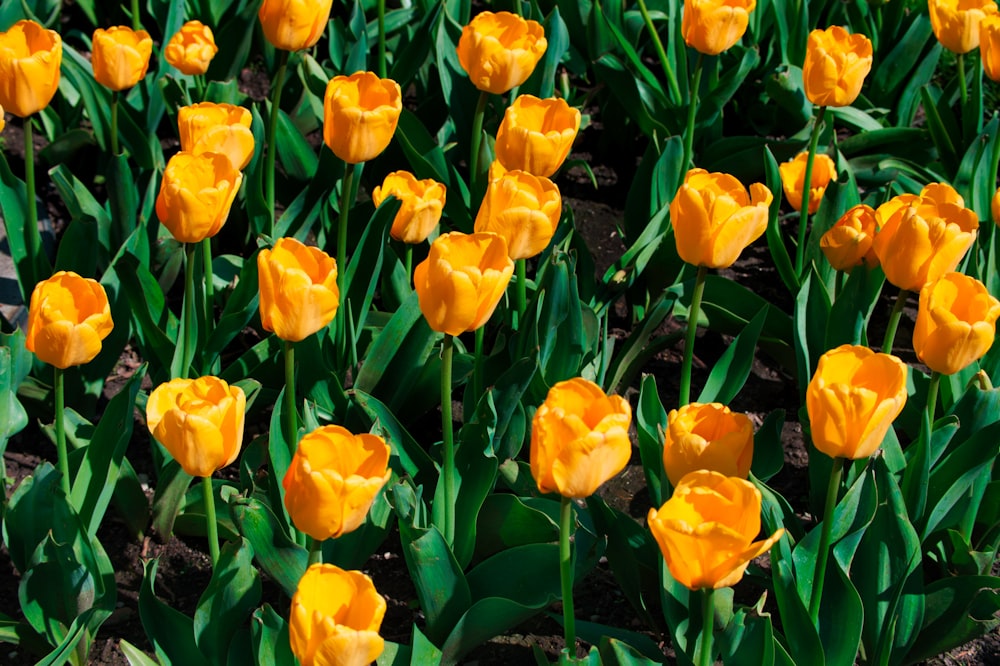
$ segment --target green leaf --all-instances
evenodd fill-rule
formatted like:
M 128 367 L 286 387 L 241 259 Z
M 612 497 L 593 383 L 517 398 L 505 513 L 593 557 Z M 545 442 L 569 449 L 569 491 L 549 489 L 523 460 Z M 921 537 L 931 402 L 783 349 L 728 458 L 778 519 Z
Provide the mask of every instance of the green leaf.
M 425 529 L 416 527 L 401 518 L 400 531 L 404 557 L 416 590 L 418 600 L 426 618 L 426 634 L 437 644 L 442 645 L 460 619 L 471 606 L 472 598 L 468 583 L 453 554 L 436 528 Z
M 262 570 L 277 582 L 289 598 L 295 593 L 300 579 L 305 572 L 308 564 L 308 554 L 305 549 L 292 542 L 284 531 L 273 511 L 264 503 L 254 498 L 234 498 L 229 505 L 233 520 L 242 536 L 249 542 L 253 549 L 253 555 Z
M 138 648 L 124 639 L 120 639 L 118 643 L 119 647 L 131 666 L 161 666 L 155 659 L 151 658 Z
M 154 494 L 152 507 L 153 517 L 152 523 L 156 532 L 164 536 L 172 534 L 174 523 L 184 501 L 185 495 L 192 480 L 191 476 L 184 472 L 176 460 L 169 460 L 159 472 L 157 485 Z
M 474 560 L 478 561 L 509 548 L 534 543 L 549 543 L 558 539 L 558 526 L 544 513 L 528 506 L 519 498 L 513 495 L 495 493 L 487 496 L 479 513 L 478 520 L 476 548 Z
M 925 613 L 918 637 L 906 658 L 908 663 L 916 663 L 949 650 L 994 630 L 1000 623 L 996 614 L 1000 609 L 1000 578 L 993 576 L 959 576 L 943 578 L 930 583 L 924 588 Z
M 284 112 L 280 110 L 276 139 L 281 148 L 277 153 L 286 174 L 293 180 L 306 182 L 313 178 L 319 164 L 319 160 L 313 149 Z
M 355 402 L 370 420 L 371 432 L 382 436 L 390 445 L 392 449 L 390 464 L 398 476 L 409 475 L 416 483 L 429 485 L 436 477 L 437 472 L 434 462 L 423 448 L 402 425 L 390 409 L 380 401 L 361 390 L 355 389 L 353 395 Z
M 665 489 L 668 484 L 662 462 L 663 450 L 663 436 L 667 423 L 667 413 L 659 399 L 655 376 L 647 375 L 643 379 L 640 389 L 639 401 L 636 414 L 639 450 L 651 503 L 655 507 L 660 507 L 665 500 Z
M 714 366 L 696 402 L 705 403 L 717 402 L 728 405 L 743 387 L 749 375 L 755 355 L 756 345 L 768 313 L 768 308 L 762 308 L 748 324 L 746 328 L 729 345 Z
M 233 637 L 260 601 L 261 585 L 259 574 L 252 564 L 253 549 L 245 538 L 237 542 L 226 543 L 222 548 L 219 559 L 214 568 L 211 581 L 199 600 L 194 617 L 193 629 L 197 646 L 213 664 L 225 663 Z
M 769 211 L 769 217 L 768 226 L 765 233 L 769 250 L 782 281 L 791 293 L 798 293 L 799 279 L 794 268 L 784 240 L 784 236 L 779 223 L 779 214 L 783 191 L 777 162 L 769 148 L 765 146 L 764 150 L 766 178 L 766 185 L 773 195 L 773 199 Z
M 42 250 L 41 238 L 37 228 L 33 228 L 28 224 L 27 199 L 28 194 L 24 182 L 13 175 L 4 156 L 0 153 L 0 214 L 2 214 L 10 256 L 14 262 L 22 303 L 28 303 L 33 285 L 51 274 L 51 267 L 47 257 Z M 33 244 L 38 250 L 34 255 L 30 255 L 28 249 Z
M 275 611 L 268 603 L 254 612 L 252 616 L 251 632 L 255 655 L 255 666 L 293 666 L 297 663 L 291 649 L 288 634 L 288 625 L 284 618 Z
M 786 412 L 782 409 L 776 409 L 768 414 L 754 436 L 754 451 L 751 469 L 755 477 L 765 482 L 777 474 L 784 465 L 784 453 L 781 436 Z
M 0 457 L 4 453 L 9 438 L 24 429 L 28 423 L 27 413 L 16 396 L 17 387 L 20 382 L 14 373 L 11 349 L 7 347 L 0 347 Z
M 183 664 L 187 666 L 210 666 L 209 662 L 196 645 L 192 619 L 175 610 L 156 597 L 154 587 L 158 559 L 154 558 L 144 562 L 144 576 L 139 595 L 139 613 L 146 634 L 153 646 L 159 661 L 166 664 Z

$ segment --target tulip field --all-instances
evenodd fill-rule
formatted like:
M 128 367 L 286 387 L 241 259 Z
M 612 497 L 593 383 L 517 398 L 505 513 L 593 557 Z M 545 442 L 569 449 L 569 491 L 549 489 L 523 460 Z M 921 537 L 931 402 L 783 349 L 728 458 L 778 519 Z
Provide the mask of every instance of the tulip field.
M 127 0 L 23 0 L 0 4 L 0 216 L 11 269 L 1 276 L 0 418 L 4 487 L 0 552 L 0 663 L 219 666 L 510 664 L 824 666 L 1000 663 L 1000 351 L 995 329 L 1000 313 L 1000 6 L 993 0 L 497 0 Z

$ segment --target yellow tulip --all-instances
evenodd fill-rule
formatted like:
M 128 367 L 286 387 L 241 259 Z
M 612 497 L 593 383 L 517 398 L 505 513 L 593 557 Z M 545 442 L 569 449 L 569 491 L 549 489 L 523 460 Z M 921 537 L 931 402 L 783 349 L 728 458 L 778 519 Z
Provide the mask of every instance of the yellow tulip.
M 0 106 L 0 132 L 2 132 L 5 127 L 5 115 L 4 110 L 2 106 Z
M 391 195 L 400 201 L 400 207 L 393 221 L 390 231 L 392 238 L 410 244 L 417 244 L 423 242 L 439 223 L 446 200 L 446 189 L 444 185 L 431 179 L 417 180 L 414 175 L 406 171 L 396 171 L 387 175 L 382 184 L 373 190 L 372 198 L 375 205 L 379 206 Z
M 994 224 L 1000 226 L 1000 188 L 998 188 L 991 199 L 991 216 Z
M 729 174 L 708 172 L 703 169 L 688 170 L 684 181 L 670 205 L 670 216 L 674 228 L 677 250 L 681 258 L 689 264 L 714 268 L 724 268 L 733 264 L 743 249 L 760 237 L 767 228 L 768 208 L 772 200 L 772 193 L 761 183 L 751 185 L 749 193 L 739 180 Z
M 797 211 L 801 211 L 803 198 L 806 164 L 808 156 L 808 152 L 800 152 L 794 159 L 779 165 L 779 172 L 782 186 L 789 204 Z M 836 167 L 832 159 L 824 154 L 815 154 L 811 179 L 809 213 L 813 214 L 817 212 L 822 198 L 828 185 L 836 178 Z
M 402 97 L 399 85 L 391 79 L 381 79 L 373 72 L 359 72 L 349 76 L 336 76 L 327 85 L 324 102 L 324 121 L 323 125 L 324 141 L 335 155 L 349 164 L 355 164 L 371 160 L 385 150 L 392 138 L 397 126 L 402 107 Z
M 852 105 L 859 94 L 865 79 L 871 70 L 873 59 L 872 43 L 865 35 L 851 34 L 839 26 L 833 26 L 825 30 L 813 30 L 808 37 L 805 60 L 803 67 L 803 80 L 806 96 L 814 105 L 826 107 L 840 107 Z
M 1000 15 L 989 15 L 979 23 L 981 59 L 985 75 L 995 82 L 1000 82 Z
M 628 434 L 632 416 L 630 404 L 618 395 L 607 396 L 594 382 L 581 378 L 575 378 L 555 384 L 535 413 L 532 423 L 530 451 L 530 469 L 541 493 L 557 493 L 568 498 L 585 498 L 593 494 L 599 486 L 623 470 L 631 455 L 631 444 Z
M 103 339 L 111 333 L 113 326 L 108 298 L 102 285 L 95 280 L 82 277 L 73 272 L 59 271 L 49 278 L 35 285 L 30 300 L 25 346 L 44 362 L 61 369 L 90 362 L 101 351 Z
M 947 273 L 938 280 L 927 284 L 921 290 L 913 337 L 913 348 L 919 359 L 933 371 L 948 375 L 958 372 L 983 356 L 992 346 L 995 336 L 997 319 L 1000 315 L 1000 302 L 990 294 L 982 282 L 960 273 Z
M 979 224 L 977 215 L 971 210 L 964 207 L 964 199 L 950 186 L 941 182 L 925 186 L 919 195 L 901 195 L 880 206 L 876 211 L 879 228 L 873 246 L 889 282 L 902 289 L 917 291 L 928 282 L 934 281 L 955 268 L 975 241 Z
M 296 51 L 312 47 L 319 39 L 327 25 L 333 0 L 264 0 L 257 15 L 267 40 L 277 48 L 288 51 Z
M 164 56 L 168 63 L 186 75 L 202 75 L 206 73 L 212 60 L 218 51 L 211 28 L 197 20 L 185 22 L 179 31 L 172 36 L 164 50 Z
M 733 412 L 726 406 L 716 403 L 706 404 L 690 403 L 680 409 L 671 411 L 667 418 L 667 429 L 664 434 L 663 462 L 669 480 L 675 487 L 688 472 L 703 470 L 715 471 L 724 475 L 746 479 L 749 473 L 753 456 L 754 433 L 751 421 L 745 414 Z
M 892 423 L 902 410 L 907 398 L 906 380 L 907 366 L 894 356 L 875 352 L 863 346 L 843 345 L 823 354 L 807 388 L 806 401 L 813 442 L 817 449 L 833 458 L 861 459 L 871 456 L 881 444 Z
M 189 152 L 197 155 L 208 152 L 225 154 L 237 169 L 242 170 L 246 167 L 253 155 L 255 147 L 254 137 L 251 130 L 252 116 L 249 110 L 241 106 L 203 102 L 197 104 L 180 107 L 178 114 L 178 126 L 182 151 Z
M 301 666 L 368 666 L 381 655 L 384 649 L 384 641 L 378 633 L 386 610 L 386 602 L 377 592 L 370 578 L 362 572 L 343 570 L 331 564 L 312 564 L 301 579 L 291 602 L 289 622 L 289 639 L 292 651 Z
M 230 209 L 242 182 L 243 177 L 226 155 L 219 153 L 204 153 L 200 155 L 180 151 L 170 159 L 166 167 L 155 207 L 157 215 L 163 225 L 167 227 L 176 240 L 187 243 L 199 242 L 218 233 L 228 218 Z
M 998 9 L 994 0 L 928 0 L 928 8 L 933 31 L 939 42 L 947 49 L 957 54 L 967 53 L 980 46 L 981 21 L 988 17 L 998 15 Z
M 297 342 L 326 327 L 338 311 L 340 294 L 337 282 L 338 268 L 334 259 L 317 247 L 307 246 L 295 239 L 289 237 L 277 239 L 273 250 L 263 249 L 258 255 L 258 266 L 261 322 L 264 329 L 273 332 L 283 340 Z
M 528 79 L 547 48 L 543 27 L 535 21 L 527 20 L 509 12 L 494 12 L 484 11 L 475 16 L 463 29 L 457 48 L 457 53 L 460 65 L 468 74 L 472 82 L 479 90 L 496 94 L 502 94 L 522 84 Z
M 0 106 L 16 116 L 25 118 L 47 107 L 58 88 L 62 55 L 62 40 L 57 32 L 45 29 L 33 21 L 23 20 L 16 22 L 7 32 L 0 33 Z
M 873 246 L 877 228 L 875 210 L 866 204 L 859 204 L 850 209 L 821 237 L 820 248 L 833 268 L 839 271 L 848 272 L 855 267 L 862 264 L 869 268 L 873 268 L 879 264 L 878 258 L 874 251 Z
M 339 425 L 327 425 L 314 430 L 301 439 L 283 481 L 285 492 L 284 503 L 296 528 L 318 541 L 336 537 L 354 531 L 364 522 L 377 494 L 390 477 L 388 466 L 390 448 L 381 437 L 370 434 L 355 435 Z
M 414 268 L 414 284 L 420 308 L 429 326 L 436 331 L 453 335 L 469 332 L 481 327 L 488 321 L 504 293 L 513 273 L 514 264 L 507 254 L 506 242 L 501 236 L 490 233 L 476 233 L 469 235 L 453 232 L 441 235 L 431 244 L 428 258 Z
M 701 53 L 708 55 L 717 55 L 727 50 L 741 40 L 748 26 L 749 13 L 755 9 L 756 4 L 755 0 L 685 0 L 682 21 L 681 31 L 686 44 Z
M 671 574 L 675 580 L 692 590 L 731 587 L 740 581 L 750 561 L 768 551 L 784 533 L 783 528 L 761 541 L 754 541 L 761 529 L 761 494 L 753 484 L 740 478 L 729 477 L 714 471 L 701 470 L 687 474 L 677 485 L 671 498 L 658 509 L 650 509 L 647 519 L 648 526 L 659 546 Z
M 215 471 L 232 463 L 240 453 L 243 438 L 246 402 L 245 393 L 236 385 L 231 386 L 217 377 L 206 376 L 195 379 L 174 379 L 157 387 L 150 395 L 146 407 L 147 424 L 150 432 L 181 466 L 186 473 L 195 477 L 210 477 Z
M 581 120 L 580 112 L 561 99 L 542 99 L 529 95 L 520 95 L 507 110 L 497 132 L 495 147 L 497 159 L 506 170 L 522 170 L 537 176 L 548 177 L 555 173 L 566 159 L 578 132 Z
M 508 254 L 514 260 L 534 257 L 547 247 L 552 239 L 561 216 L 562 202 L 558 188 L 547 178 L 534 176 L 524 171 L 509 171 L 501 177 L 490 182 L 475 221 L 475 232 L 492 232 L 503 236 L 507 244 Z
M 126 26 L 116 26 L 106 30 L 98 28 L 93 34 L 92 43 L 92 62 L 94 77 L 97 82 L 114 91 L 119 91 L 133 87 L 144 78 L 147 72 L 153 44 L 150 35 L 144 30 L 134 31 Z

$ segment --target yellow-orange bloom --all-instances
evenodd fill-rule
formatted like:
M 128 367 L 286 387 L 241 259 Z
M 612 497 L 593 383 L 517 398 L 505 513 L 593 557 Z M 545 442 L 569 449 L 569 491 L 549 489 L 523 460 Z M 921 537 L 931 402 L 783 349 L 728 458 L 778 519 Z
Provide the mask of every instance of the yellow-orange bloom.
M 681 28 L 683 37 L 687 45 L 706 55 L 717 55 L 729 49 L 742 38 L 748 26 L 749 13 L 755 9 L 756 4 L 755 0 L 685 0 Z
M 902 410 L 907 398 L 906 380 L 908 367 L 895 356 L 875 352 L 865 346 L 843 345 L 823 354 L 807 388 L 806 401 L 813 441 L 817 449 L 833 458 L 861 459 L 871 456 L 881 444 L 892 423 Z
M 243 176 L 226 155 L 219 153 L 205 153 L 198 155 L 186 152 L 178 152 L 168 161 L 155 206 L 157 215 L 161 222 L 178 241 L 188 243 L 199 242 L 218 233 L 228 218 L 229 211 L 242 182 Z
M 714 471 L 701 470 L 687 474 L 677 485 L 671 498 L 658 509 L 650 509 L 647 519 L 648 526 L 659 546 L 671 574 L 678 582 L 692 590 L 730 587 L 740 581 L 750 561 L 766 552 L 784 533 L 784 528 L 762 541 L 753 541 L 761 531 L 761 494 L 753 484 L 740 478 L 729 477 Z
M 35 21 L 21 20 L 0 35 L 0 106 L 16 116 L 25 118 L 47 107 L 58 88 L 62 55 L 62 40 L 57 32 L 45 29 Z
M 5 127 L 5 117 L 4 110 L 2 106 L 0 106 L 0 132 L 2 132 Z
M 825 30 L 813 30 L 808 37 L 805 60 L 803 67 L 803 82 L 807 97 L 815 105 L 825 107 L 840 107 L 852 105 L 859 94 L 864 81 L 871 69 L 873 61 L 873 49 L 871 41 L 862 34 L 851 34 L 839 26 L 833 26 Z
M 400 201 L 400 207 L 393 221 L 390 231 L 392 238 L 410 244 L 422 243 L 439 223 L 446 200 L 446 186 L 432 179 L 418 180 L 412 173 L 400 170 L 388 174 L 381 185 L 374 188 L 372 196 L 375 205 L 379 206 L 391 195 Z
M 928 0 L 928 8 L 933 31 L 939 42 L 947 49 L 957 54 L 967 53 L 980 46 L 981 21 L 990 16 L 998 15 L 998 9 L 994 0 Z
M 157 387 L 149 396 L 146 409 L 147 424 L 151 434 L 166 448 L 187 474 L 196 477 L 209 477 L 217 470 L 229 465 L 237 458 L 242 446 L 246 404 L 245 393 L 236 385 L 231 386 L 217 377 L 206 376 L 195 379 L 174 379 Z
M 964 199 L 950 186 L 943 183 L 935 183 L 924 187 L 919 195 L 899 195 L 875 210 L 879 228 L 873 246 L 889 282 L 902 289 L 917 291 L 928 282 L 934 281 L 955 268 L 975 241 L 979 224 L 977 216 L 973 211 L 964 207 Z
M 739 180 L 729 174 L 708 172 L 701 168 L 689 170 L 670 207 L 670 215 L 674 230 L 678 254 L 686 263 L 713 268 L 724 268 L 733 264 L 743 249 L 760 237 L 766 230 L 772 195 L 765 185 L 758 183 L 751 185 L 749 193 Z
M 794 159 L 779 165 L 779 171 L 783 189 L 790 205 L 797 211 L 801 212 L 804 188 L 806 164 L 808 156 L 808 152 L 800 152 Z M 824 154 L 815 154 L 814 159 L 809 199 L 809 213 L 814 214 L 818 209 L 822 198 L 828 185 L 836 178 L 836 168 L 832 159 Z
M 317 247 L 305 245 L 292 237 L 277 239 L 273 250 L 262 249 L 257 258 L 260 296 L 260 315 L 263 328 L 274 333 L 283 340 L 297 342 L 322 329 L 330 323 L 338 310 L 340 293 L 337 283 L 338 268 L 334 259 Z
M 993 223 L 1000 226 L 1000 188 L 998 188 L 991 200 L 991 215 Z
M 380 436 L 365 433 L 357 435 L 338 425 L 327 425 L 314 430 L 301 439 L 283 481 L 285 492 L 284 503 L 296 528 L 320 541 L 354 531 L 363 523 L 377 494 L 390 477 L 388 466 L 390 448 Z
M 547 47 L 543 27 L 538 23 L 505 11 L 496 13 L 484 11 L 477 15 L 463 29 L 457 48 L 457 53 L 460 65 L 468 74 L 473 84 L 480 90 L 496 94 L 502 94 L 524 83 L 530 76 Z
M 183 23 L 180 30 L 173 35 L 164 49 L 164 56 L 168 63 L 186 75 L 202 75 L 206 73 L 212 60 L 218 51 L 211 28 L 196 20 Z
M 108 298 L 102 285 L 93 279 L 83 277 L 73 272 L 59 271 L 49 278 L 35 285 L 30 300 L 25 346 L 44 362 L 61 369 L 88 363 L 101 351 L 103 339 L 107 337 L 113 329 L 113 325 Z
M 857 266 L 863 264 L 870 269 L 880 264 L 873 248 L 874 240 L 877 230 L 875 210 L 868 205 L 859 204 L 846 211 L 841 217 L 820 239 L 820 248 L 833 268 L 839 271 L 848 272 Z
M 291 602 L 289 625 L 289 639 L 292 651 L 302 666 L 367 666 L 377 659 L 384 649 L 384 641 L 378 633 L 386 610 L 386 602 L 377 592 L 370 578 L 360 571 L 346 571 L 330 564 L 312 564 L 301 579 Z
M 990 15 L 983 19 L 979 24 L 980 36 L 980 48 L 982 65 L 986 76 L 995 82 L 1000 82 L 1000 15 Z
M 309 48 L 316 44 L 327 25 L 333 0 L 264 0 L 259 10 L 258 15 L 265 37 L 274 47 L 288 51 L 295 51 Z
M 490 182 L 475 221 L 475 232 L 491 232 L 504 236 L 510 258 L 515 260 L 533 257 L 546 248 L 552 239 L 561 216 L 562 202 L 558 188 L 547 178 L 534 176 L 524 171 L 508 171 L 499 178 Z
M 336 76 L 327 85 L 324 102 L 324 121 L 323 125 L 324 141 L 337 156 L 351 165 L 371 160 L 385 150 L 392 138 L 397 126 L 402 107 L 402 97 L 399 85 L 391 79 L 381 79 L 373 72 L 359 72 L 349 76 Z
M 153 44 L 150 35 L 144 30 L 134 31 L 126 26 L 116 26 L 106 30 L 98 28 L 92 35 L 92 62 L 94 77 L 97 82 L 114 91 L 119 91 L 133 87 L 146 75 Z
M 937 281 L 926 284 L 921 290 L 913 337 L 914 350 L 920 360 L 932 370 L 947 375 L 958 372 L 983 356 L 992 346 L 995 336 L 997 319 L 1000 315 L 1000 302 L 990 294 L 982 282 L 960 273 L 947 273 Z
M 524 170 L 536 176 L 549 177 L 557 171 L 568 155 L 578 132 L 581 120 L 580 112 L 561 99 L 542 99 L 529 95 L 520 95 L 506 111 L 497 132 L 495 147 L 497 159 L 506 170 Z
M 414 284 L 420 308 L 430 327 L 436 331 L 453 335 L 473 331 L 487 323 L 512 277 L 514 265 L 507 253 L 506 243 L 500 235 L 489 233 L 464 234 L 453 232 L 439 236 L 431 245 L 428 257 L 414 269 Z
M 728 407 L 718 403 L 705 404 L 690 403 L 677 410 L 672 410 L 667 417 L 667 428 L 664 434 L 663 462 L 669 480 L 675 487 L 687 473 L 699 470 L 712 470 L 731 477 L 748 478 L 753 455 L 754 434 L 752 422 L 745 414 L 731 411 Z
M 253 155 L 255 147 L 254 137 L 251 130 L 252 116 L 249 110 L 244 107 L 221 103 L 203 102 L 197 104 L 180 107 L 178 114 L 178 126 L 182 151 L 198 154 L 211 152 L 225 154 L 237 169 L 242 170 L 246 167 Z
M 530 469 L 541 493 L 557 493 L 568 498 L 585 498 L 595 493 L 598 487 L 624 469 L 631 455 L 631 444 L 628 434 L 632 416 L 630 404 L 618 395 L 606 396 L 599 386 L 584 378 L 575 378 L 557 383 L 550 389 L 544 402 L 537 410 L 532 421 L 530 452 Z

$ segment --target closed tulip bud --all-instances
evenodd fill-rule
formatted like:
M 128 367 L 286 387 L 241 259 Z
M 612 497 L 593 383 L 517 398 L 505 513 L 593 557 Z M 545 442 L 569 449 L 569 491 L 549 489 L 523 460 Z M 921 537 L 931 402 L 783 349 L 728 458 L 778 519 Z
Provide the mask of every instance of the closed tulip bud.
M 364 522 L 378 492 L 391 476 L 387 466 L 390 455 L 390 448 L 381 437 L 370 434 L 355 435 L 339 425 L 327 425 L 314 430 L 301 439 L 283 481 L 285 506 L 296 528 L 318 541 L 335 538 L 355 530 Z
M 920 360 L 932 370 L 948 376 L 958 372 L 983 356 L 992 346 L 996 330 L 996 321 L 1000 314 L 1000 302 L 990 294 L 982 282 L 960 273 L 947 273 L 937 281 L 926 284 L 921 290 L 913 337 L 914 350 Z
M 991 200 L 991 216 L 994 224 L 1000 226 L 1000 188 L 998 188 Z
M 82 277 L 73 272 L 61 271 L 35 285 L 30 300 L 25 346 L 44 362 L 62 369 L 91 362 L 101 350 L 103 340 L 114 330 L 109 303 L 105 290 L 96 280 Z
M 955 268 L 975 241 L 979 224 L 977 215 L 971 210 L 964 207 L 964 201 L 950 185 L 940 183 L 925 186 L 919 195 L 901 195 L 880 206 L 875 212 L 880 226 L 873 246 L 889 282 L 902 289 L 918 291 L 928 282 L 934 281 Z
M 489 233 L 476 233 L 469 235 L 454 232 L 441 235 L 431 244 L 428 258 L 414 268 L 414 284 L 420 308 L 429 326 L 435 331 L 455 335 L 476 330 L 488 321 L 504 293 L 513 273 L 514 264 L 507 254 L 506 242 L 500 235 Z
M 522 170 L 537 176 L 548 177 L 555 173 L 566 159 L 578 132 L 581 120 L 580 112 L 561 99 L 540 99 L 530 95 L 520 95 L 506 111 L 497 132 L 495 147 L 497 159 L 506 170 Z
M 783 528 L 761 541 L 754 541 L 761 529 L 761 494 L 753 484 L 740 478 L 729 477 L 714 471 L 701 470 L 687 474 L 676 486 L 672 497 L 657 510 L 652 508 L 648 513 L 647 524 L 661 550 L 665 561 L 674 579 L 691 590 L 731 587 L 740 581 L 750 561 L 768 551 L 784 533 Z
M 865 79 L 871 69 L 873 61 L 873 49 L 871 41 L 865 35 L 849 33 L 841 26 L 833 26 L 825 30 L 813 30 L 808 37 L 805 60 L 803 67 L 803 82 L 807 98 L 817 106 L 841 107 L 853 104 L 859 94 Z
M 205 376 L 195 379 L 174 379 L 157 387 L 150 395 L 146 407 L 147 424 L 151 434 L 164 446 L 187 474 L 196 477 L 210 477 L 215 471 L 231 464 L 238 457 L 242 444 L 245 418 L 246 398 L 242 389 L 213 376 Z
M 988 78 L 995 82 L 1000 82 L 1000 15 L 990 15 L 983 19 L 979 25 L 981 58 L 984 72 Z
M 530 469 L 541 493 L 556 493 L 569 498 L 586 498 L 593 494 L 599 486 L 622 471 L 631 457 L 631 444 L 628 434 L 632 416 L 630 404 L 618 395 L 606 396 L 599 386 L 583 378 L 575 378 L 555 384 L 535 413 L 532 423 L 530 451 Z
M 742 38 L 748 26 L 749 13 L 755 9 L 756 4 L 755 0 L 685 0 L 682 21 L 682 35 L 687 45 L 706 55 L 717 55 L 729 49 Z
M 795 211 L 801 211 L 803 198 L 806 165 L 808 156 L 808 152 L 801 152 L 794 159 L 779 165 L 779 172 L 784 192 L 789 203 Z M 816 154 L 814 158 L 809 201 L 809 213 L 813 214 L 817 212 L 822 198 L 828 185 L 836 178 L 836 168 L 832 159 L 824 154 Z
M 374 205 L 379 206 L 391 195 L 400 201 L 400 207 L 393 221 L 390 231 L 392 238 L 410 244 L 417 244 L 423 242 L 439 223 L 446 200 L 446 189 L 444 185 L 432 179 L 417 180 L 414 175 L 406 171 L 396 171 L 387 175 L 381 186 L 376 186 L 372 195 Z
M 332 0 L 263 0 L 258 15 L 265 37 L 274 47 L 288 51 L 295 51 L 309 48 L 316 44 L 327 25 L 332 5 Z
M 218 153 L 205 153 L 198 155 L 186 152 L 179 152 L 172 157 L 167 164 L 155 206 L 157 215 L 161 222 L 179 242 L 194 243 L 217 234 L 227 220 L 231 206 L 241 185 L 243 176 L 226 155 Z
M 246 167 L 253 155 L 255 147 L 254 137 L 251 130 L 252 116 L 249 110 L 240 106 L 203 102 L 197 104 L 181 107 L 178 114 L 178 125 L 182 150 L 197 155 L 210 152 L 225 154 L 239 171 Z
M 848 272 L 857 266 L 862 264 L 871 269 L 880 263 L 873 247 L 877 229 L 875 210 L 866 204 L 859 204 L 848 210 L 820 239 L 820 248 L 833 268 L 839 271 Z
M 402 107 L 402 97 L 399 85 L 391 79 L 381 79 L 373 72 L 359 72 L 349 76 L 336 76 L 327 85 L 324 102 L 324 120 L 323 125 L 324 141 L 335 155 L 349 164 L 355 164 L 371 160 L 385 150 L 392 138 L 397 126 Z
M 297 342 L 326 327 L 332 320 L 338 310 L 340 294 L 337 283 L 338 269 L 334 260 L 319 248 L 305 245 L 293 238 L 279 238 L 272 250 L 262 249 L 257 258 L 259 281 L 261 322 L 264 329 L 273 332 L 283 340 Z
M 106 30 L 98 28 L 93 34 L 92 43 L 92 62 L 94 77 L 97 82 L 114 91 L 119 91 L 133 87 L 146 75 L 152 50 L 152 39 L 145 30 L 134 31 L 127 26 L 116 26 Z
M 291 602 L 289 624 L 289 640 L 292 651 L 301 666 L 368 666 L 380 656 L 384 649 L 384 641 L 378 633 L 386 610 L 386 601 L 377 592 L 370 578 L 360 571 L 345 571 L 331 564 L 312 564 L 300 580 Z
M 5 115 L 4 110 L 2 106 L 0 106 L 0 132 L 2 132 L 5 127 Z
M 522 84 L 528 79 L 547 48 L 543 27 L 535 21 L 527 20 L 509 12 L 494 12 L 484 11 L 475 16 L 463 29 L 457 48 L 458 61 L 478 90 L 498 94 L 502 94 Z
M 745 414 L 733 412 L 726 406 L 716 403 L 706 404 L 690 403 L 680 409 L 669 412 L 664 439 L 663 463 L 669 480 L 675 487 L 688 472 L 703 470 L 715 471 L 727 476 L 747 478 L 753 457 L 753 425 Z
M 58 88 L 62 55 L 62 40 L 57 32 L 45 29 L 35 21 L 21 20 L 0 35 L 0 104 L 8 112 L 21 118 L 25 118 L 47 107 Z
M 893 355 L 875 352 L 864 346 L 843 345 L 823 354 L 807 388 L 806 401 L 813 442 L 818 450 L 833 458 L 861 459 L 869 457 L 879 448 L 892 423 L 902 410 L 907 398 L 906 380 L 908 367 Z
M 515 260 L 534 257 L 548 246 L 554 234 L 561 215 L 562 201 L 558 188 L 547 178 L 534 176 L 524 171 L 509 171 L 499 178 L 490 182 L 475 221 L 475 232 L 492 232 L 504 237 L 510 258 Z
M 947 49 L 957 54 L 967 53 L 980 46 L 981 21 L 990 16 L 996 16 L 999 12 L 994 0 L 928 0 L 928 8 L 933 31 L 939 42 Z
M 188 21 L 182 25 L 181 29 L 172 36 L 164 50 L 164 56 L 168 63 L 186 75 L 202 75 L 206 73 L 212 60 L 218 51 L 211 28 L 198 21 Z
M 748 190 L 732 175 L 721 173 L 710 173 L 703 169 L 688 170 L 684 181 L 670 205 L 670 215 L 674 230 L 678 254 L 688 264 L 713 268 L 726 268 L 736 261 L 743 249 L 760 237 L 767 228 L 768 211 L 773 195 L 763 184 L 755 183 Z

